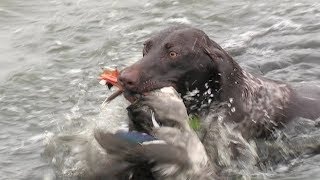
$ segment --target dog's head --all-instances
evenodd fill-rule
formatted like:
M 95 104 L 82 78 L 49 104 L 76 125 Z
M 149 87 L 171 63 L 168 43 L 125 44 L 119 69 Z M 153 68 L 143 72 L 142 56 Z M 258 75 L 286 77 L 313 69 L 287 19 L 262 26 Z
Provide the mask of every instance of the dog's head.
M 238 67 L 232 59 L 218 44 L 213 41 L 201 30 L 186 26 L 177 26 L 163 30 L 153 36 L 144 43 L 143 58 L 122 71 L 119 77 L 119 81 L 123 86 L 126 94 L 142 93 L 168 86 L 172 86 L 183 96 L 188 92 L 196 89 L 203 93 L 210 88 L 217 91 L 221 88 L 222 84 L 232 80 L 232 76 L 233 72 L 238 70 Z

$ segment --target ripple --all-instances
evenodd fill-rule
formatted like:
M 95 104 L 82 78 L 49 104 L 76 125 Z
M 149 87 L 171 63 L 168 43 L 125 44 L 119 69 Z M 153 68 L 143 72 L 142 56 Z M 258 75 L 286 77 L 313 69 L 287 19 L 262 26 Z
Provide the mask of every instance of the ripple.
M 201 28 L 231 53 L 242 66 L 253 71 L 271 78 L 286 81 L 298 86 L 302 82 L 316 84 L 320 84 L 319 66 L 320 48 L 319 30 L 320 4 L 315 0 L 300 2 L 299 0 L 275 2 L 249 1 L 231 1 L 227 3 L 222 0 L 211 2 L 205 0 L 195 1 L 188 0 L 184 1 L 169 0 L 160 2 L 147 0 L 119 1 L 102 1 L 98 0 L 86 1 L 65 1 L 59 0 L 47 1 L 31 0 L 27 1 L 14 0 L 1 2 L 0 16 L 0 40 L 1 76 L 0 97 L 0 123 L 3 128 L 0 134 L 0 172 L 2 177 L 8 179 L 55 179 L 54 174 L 45 157 L 40 157 L 49 141 L 64 135 L 74 135 L 78 133 L 87 138 L 91 138 L 90 133 L 96 126 L 112 130 L 126 123 L 125 100 L 118 99 L 103 109 L 99 107 L 110 92 L 98 84 L 97 77 L 100 72 L 100 67 L 116 67 L 120 69 L 135 62 L 142 57 L 141 51 L 143 43 L 151 33 L 175 23 L 185 23 Z M 319 179 L 319 169 L 317 165 L 319 156 L 291 160 L 299 163 L 291 162 L 275 167 L 275 171 L 255 172 L 270 179 L 296 177 Z M 58 157 L 66 157 L 66 163 L 59 166 L 79 167 L 71 156 L 61 155 L 58 147 L 52 149 L 57 154 L 56 163 L 60 162 Z M 77 149 L 74 154 L 80 153 Z

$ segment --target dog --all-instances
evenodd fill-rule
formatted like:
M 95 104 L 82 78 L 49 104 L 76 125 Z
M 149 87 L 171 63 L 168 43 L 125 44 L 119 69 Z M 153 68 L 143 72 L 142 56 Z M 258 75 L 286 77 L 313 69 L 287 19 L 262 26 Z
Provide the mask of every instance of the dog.
M 302 117 L 310 119 L 315 119 L 319 117 L 320 113 L 320 98 L 316 99 L 308 97 L 304 97 L 299 94 L 289 85 L 285 83 L 257 76 L 243 70 L 233 58 L 214 41 L 209 38 L 203 31 L 192 27 L 182 25 L 178 25 L 165 29 L 154 35 L 144 43 L 143 56 L 140 60 L 121 71 L 118 80 L 125 90 L 124 94 L 127 99 L 132 101 L 133 94 L 140 94 L 164 87 L 171 86 L 175 88 L 181 95 L 188 110 L 188 113 L 198 115 L 203 121 L 202 126 L 204 129 L 219 118 L 223 118 L 225 122 L 229 122 L 235 124 L 235 129 L 241 132 L 242 136 L 246 139 L 263 137 L 267 137 L 276 129 L 281 127 L 288 122 L 296 117 Z M 220 115 L 210 119 L 207 117 L 211 110 Z M 211 133 L 203 132 L 200 138 L 205 139 Z

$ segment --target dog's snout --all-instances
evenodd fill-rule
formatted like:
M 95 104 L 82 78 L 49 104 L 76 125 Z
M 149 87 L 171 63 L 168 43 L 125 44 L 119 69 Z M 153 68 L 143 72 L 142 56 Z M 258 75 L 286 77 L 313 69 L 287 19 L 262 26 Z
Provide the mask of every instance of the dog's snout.
M 138 71 L 134 70 L 127 69 L 123 71 L 120 74 L 118 79 L 121 85 L 123 85 L 126 89 L 130 89 L 131 90 L 135 88 L 136 87 L 137 87 L 139 79 L 139 75 Z

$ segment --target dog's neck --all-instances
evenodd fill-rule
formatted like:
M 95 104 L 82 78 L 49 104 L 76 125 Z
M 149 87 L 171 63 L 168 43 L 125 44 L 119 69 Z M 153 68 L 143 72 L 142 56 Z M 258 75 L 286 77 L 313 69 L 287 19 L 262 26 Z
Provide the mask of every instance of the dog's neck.
M 186 106 L 189 114 L 203 114 L 203 112 L 208 112 L 211 104 L 215 104 L 226 103 L 228 106 L 228 114 L 236 121 L 242 121 L 246 118 L 251 118 L 250 121 L 256 121 L 260 118 L 261 119 L 271 118 L 268 121 L 274 117 L 276 113 L 283 112 L 281 109 L 285 109 L 292 94 L 291 90 L 286 84 L 274 81 L 261 77 L 254 76 L 240 68 L 240 67 L 233 59 L 231 64 L 229 62 L 230 68 L 227 68 L 225 72 L 213 73 L 209 80 L 201 86 L 198 85 L 199 88 L 187 93 L 183 97 Z
M 270 122 L 276 124 L 289 117 L 285 118 L 278 118 L 288 116 L 286 112 L 290 102 L 290 100 L 294 94 L 290 86 L 284 83 L 279 82 L 261 77 L 254 76 L 247 72 L 243 71 L 244 77 L 243 87 L 241 93 L 239 96 L 240 101 L 242 101 L 243 109 L 244 112 L 251 112 L 249 116 L 250 120 L 254 121 L 258 121 L 262 122 L 263 121 Z
M 220 72 L 212 71 L 213 73 L 207 78 L 208 80 L 189 89 L 186 93 L 182 95 L 186 106 L 188 110 L 188 113 L 193 114 L 197 114 L 202 113 L 207 111 L 212 103 L 213 102 L 223 102 L 229 99 L 230 96 L 235 96 L 239 92 L 241 88 L 240 84 L 244 83 L 243 82 L 243 76 L 241 68 L 236 64 L 232 64 L 232 67 L 225 72 Z
M 209 79 L 209 81 L 203 85 L 205 88 L 193 90 L 184 96 L 184 100 L 189 114 L 195 114 L 201 116 L 206 115 L 210 109 L 225 106 L 221 109 L 232 121 L 240 123 L 244 122 L 252 122 L 253 128 L 263 124 L 266 128 L 264 129 L 272 128 L 280 125 L 287 115 L 286 110 L 289 105 L 289 100 L 293 94 L 291 88 L 286 84 L 278 82 L 261 77 L 255 76 L 243 70 L 239 66 L 235 66 L 233 72 L 224 72 L 223 74 L 219 74 L 220 79 Z M 264 136 L 267 132 L 260 132 L 258 127 L 256 133 L 253 129 L 254 136 Z M 217 75 L 212 77 L 217 78 Z
M 204 86 L 202 87 L 197 88 L 190 90 L 190 89 L 183 95 L 183 99 L 186 106 L 189 114 L 197 114 L 209 108 L 210 104 L 215 101 L 218 101 L 220 93 L 221 93 L 221 89 L 219 85 L 219 81 L 214 80 L 210 80 L 202 85 Z

